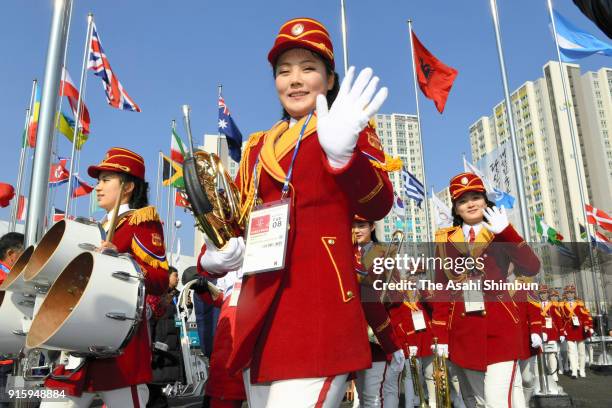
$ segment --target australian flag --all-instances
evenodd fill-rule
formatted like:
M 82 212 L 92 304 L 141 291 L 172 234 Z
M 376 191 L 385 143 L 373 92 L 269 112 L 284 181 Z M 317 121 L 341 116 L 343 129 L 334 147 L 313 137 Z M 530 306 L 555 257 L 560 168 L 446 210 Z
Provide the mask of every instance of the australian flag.
M 234 161 L 239 163 L 241 158 L 242 140 L 242 135 L 231 116 L 230 117 L 230 112 L 225 103 L 223 97 L 220 96 L 218 103 L 219 112 L 218 119 L 218 131 L 226 136 L 230 156 Z

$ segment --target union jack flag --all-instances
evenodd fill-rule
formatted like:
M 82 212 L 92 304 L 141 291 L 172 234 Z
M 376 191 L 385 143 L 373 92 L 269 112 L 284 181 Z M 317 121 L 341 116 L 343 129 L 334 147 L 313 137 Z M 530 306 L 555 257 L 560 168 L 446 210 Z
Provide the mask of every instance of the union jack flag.
M 89 53 L 88 68 L 94 71 L 94 74 L 102 79 L 108 103 L 113 107 L 124 110 L 128 110 L 138 112 L 142 111 L 139 107 L 126 92 L 118 80 L 117 76 L 113 73 L 109 62 L 102 48 L 100 39 L 96 29 L 95 23 L 93 23 Z

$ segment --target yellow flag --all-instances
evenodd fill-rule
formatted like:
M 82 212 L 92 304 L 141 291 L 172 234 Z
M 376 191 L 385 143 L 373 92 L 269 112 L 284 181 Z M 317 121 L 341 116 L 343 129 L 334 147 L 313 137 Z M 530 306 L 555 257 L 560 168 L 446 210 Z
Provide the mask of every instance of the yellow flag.
M 74 121 L 63 114 L 64 113 L 58 112 L 59 117 L 56 118 L 57 129 L 72 143 L 73 139 L 74 131 Z M 76 149 L 80 150 L 82 146 L 88 139 L 88 136 L 80 132 L 79 133 L 76 145 Z

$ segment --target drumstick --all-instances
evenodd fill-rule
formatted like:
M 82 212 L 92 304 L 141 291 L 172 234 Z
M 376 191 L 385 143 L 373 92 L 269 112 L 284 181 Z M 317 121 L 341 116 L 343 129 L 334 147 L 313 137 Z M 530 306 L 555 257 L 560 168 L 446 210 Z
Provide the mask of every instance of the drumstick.
M 124 183 L 125 182 L 121 181 L 119 194 L 116 200 L 115 206 L 114 206 L 112 214 L 112 222 L 108 231 L 107 237 L 106 241 L 112 242 L 117 225 L 118 221 L 118 213 L 124 188 Z

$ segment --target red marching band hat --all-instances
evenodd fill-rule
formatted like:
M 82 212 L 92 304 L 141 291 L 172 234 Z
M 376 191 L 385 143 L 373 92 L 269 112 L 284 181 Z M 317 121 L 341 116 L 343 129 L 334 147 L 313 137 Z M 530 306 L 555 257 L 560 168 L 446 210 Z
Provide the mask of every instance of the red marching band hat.
M 319 22 L 310 18 L 296 18 L 286 22 L 282 25 L 276 38 L 273 46 L 268 55 L 268 61 L 274 66 L 279 56 L 285 51 L 294 48 L 304 48 L 317 53 L 331 63 L 332 69 L 336 68 L 335 67 L 333 46 L 327 29 Z
M 453 177 L 450 181 L 449 186 L 449 190 L 451 197 L 452 201 L 456 201 L 458 199 L 464 194 L 468 192 L 476 192 L 487 193 L 483 182 L 480 177 L 473 173 L 464 172 L 457 175 Z
M 144 159 L 139 155 L 134 152 L 124 148 L 114 147 L 109 149 L 104 159 L 97 165 L 90 166 L 88 169 L 88 174 L 93 178 L 98 178 L 99 174 L 104 171 L 108 171 L 118 173 L 122 173 L 131 175 L 142 180 L 145 180 L 145 168 Z

